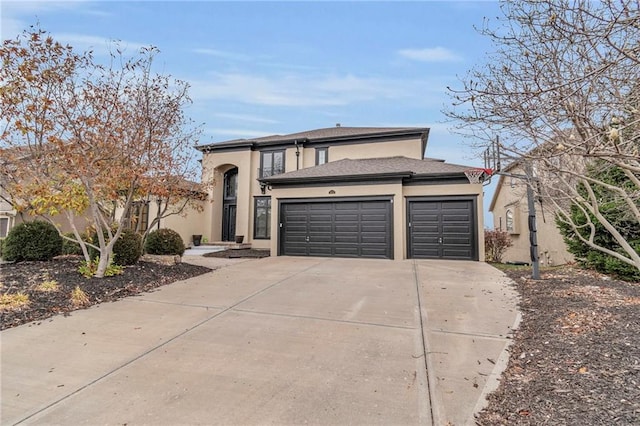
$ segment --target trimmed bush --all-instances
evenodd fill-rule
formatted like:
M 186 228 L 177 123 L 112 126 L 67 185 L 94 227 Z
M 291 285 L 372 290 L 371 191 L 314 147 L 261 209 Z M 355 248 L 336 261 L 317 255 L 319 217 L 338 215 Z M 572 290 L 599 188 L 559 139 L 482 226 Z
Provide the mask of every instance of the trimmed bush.
M 113 263 L 120 266 L 133 265 L 138 261 L 142 254 L 142 239 L 140 235 L 132 230 L 125 229 L 122 233 L 114 245 L 113 252 L 114 254 Z
M 164 228 L 153 231 L 148 234 L 145 244 L 145 252 L 149 254 L 160 255 L 178 255 L 182 256 L 185 250 L 185 245 L 180 235 L 176 231 L 165 228 Z
M 124 229 L 113 247 L 113 263 L 117 265 L 123 266 L 135 264 L 138 261 L 142 254 L 142 240 L 140 235 L 132 230 Z M 89 256 L 94 259 L 99 257 L 99 251 L 90 247 L 89 250 Z M 97 234 L 94 230 L 90 241 L 97 246 L 99 245 Z M 106 232 L 104 232 L 105 240 L 108 236 Z
M 80 245 L 76 242 L 67 240 L 63 238 L 62 247 L 62 255 L 82 255 L 83 253 Z M 71 232 L 63 234 L 66 236 L 71 238 L 75 238 L 74 234 Z
M 62 238 L 59 234 L 57 229 L 50 223 L 42 221 L 33 221 L 19 224 L 11 229 L 5 240 L 3 250 L 3 259 L 9 261 L 43 261 L 50 260 L 54 257 L 61 254 L 62 250 Z
M 486 261 L 500 263 L 502 262 L 502 258 L 506 250 L 513 245 L 511 238 L 508 232 L 499 230 L 486 230 L 484 231 L 485 245 L 485 257 Z

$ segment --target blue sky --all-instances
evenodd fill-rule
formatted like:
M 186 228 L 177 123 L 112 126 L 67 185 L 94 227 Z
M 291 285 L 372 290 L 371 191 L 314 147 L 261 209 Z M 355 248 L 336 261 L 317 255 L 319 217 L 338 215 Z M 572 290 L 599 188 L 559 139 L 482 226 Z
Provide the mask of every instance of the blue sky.
M 459 86 L 458 79 L 476 64 L 481 64 L 493 46 L 473 28 L 482 26 L 485 16 L 493 20 L 500 14 L 498 3 L 485 1 L 465 2 L 246 2 L 188 1 L 100 2 L 0 1 L 2 39 L 13 38 L 36 21 L 55 38 L 80 50 L 93 49 L 98 58 L 106 54 L 109 40 L 120 40 L 132 55 L 142 46 L 153 45 L 161 50 L 155 69 L 190 83 L 193 104 L 186 113 L 203 127 L 202 143 L 277 134 L 283 134 L 331 126 L 415 126 L 432 128 L 426 155 L 454 163 L 480 166 L 482 161 L 466 141 L 451 132 L 441 111 L 450 101 L 445 91 L 448 85 Z M 485 207 L 493 193 L 491 185 L 485 193 Z

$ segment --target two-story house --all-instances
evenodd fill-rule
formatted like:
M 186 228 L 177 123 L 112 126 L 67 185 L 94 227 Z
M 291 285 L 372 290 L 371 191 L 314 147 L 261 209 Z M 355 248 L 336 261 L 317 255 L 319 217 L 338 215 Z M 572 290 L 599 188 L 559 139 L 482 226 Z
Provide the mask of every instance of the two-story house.
M 285 135 L 277 135 L 253 139 L 240 139 L 197 146 L 203 154 L 203 179 L 217 181 L 210 194 L 214 202 L 208 205 L 202 232 L 210 241 L 231 241 L 240 236 L 255 248 L 270 249 L 272 255 L 362 257 L 398 259 L 415 258 L 432 258 L 477 260 L 484 259 L 482 184 L 470 184 L 464 172 L 472 167 L 445 163 L 441 160 L 424 158 L 429 128 L 374 128 L 337 126 Z

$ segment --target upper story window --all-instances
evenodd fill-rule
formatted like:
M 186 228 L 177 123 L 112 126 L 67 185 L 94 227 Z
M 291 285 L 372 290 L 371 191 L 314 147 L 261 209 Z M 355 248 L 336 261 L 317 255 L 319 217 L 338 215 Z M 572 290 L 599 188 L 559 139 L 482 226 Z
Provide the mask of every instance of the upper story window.
M 265 151 L 261 152 L 261 170 L 260 177 L 262 178 L 284 173 L 285 169 L 285 150 L 279 151 Z
M 316 148 L 316 165 L 320 165 L 324 164 L 328 162 L 328 147 L 324 147 L 322 148 Z
M 514 217 L 513 210 L 509 209 L 507 209 L 505 214 L 506 222 L 505 220 L 506 231 L 508 232 L 512 232 L 515 230 L 514 225 Z
M 237 196 L 238 172 L 238 168 L 233 168 L 225 173 L 224 178 L 224 199 L 235 199 Z

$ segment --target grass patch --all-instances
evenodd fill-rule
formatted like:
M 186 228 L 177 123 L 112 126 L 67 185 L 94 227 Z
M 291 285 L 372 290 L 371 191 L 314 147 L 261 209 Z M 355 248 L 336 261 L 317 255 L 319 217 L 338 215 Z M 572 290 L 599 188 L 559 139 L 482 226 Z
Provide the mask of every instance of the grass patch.
M 532 271 L 532 265 L 520 265 L 500 263 L 491 262 L 487 262 L 492 266 L 504 272 L 515 271 Z M 564 268 L 567 265 L 556 265 L 552 266 L 540 266 L 540 272 L 547 272 L 556 270 Z
M 86 293 L 77 285 L 71 293 L 71 302 L 74 307 L 78 308 L 86 306 L 90 304 L 90 301 Z
M 19 309 L 28 305 L 30 301 L 28 295 L 22 292 L 20 292 L 13 294 L 4 294 L 0 295 L 0 310 L 14 310 Z
M 58 282 L 55 280 L 46 280 L 38 285 L 36 288 L 37 291 L 44 292 L 51 292 L 58 291 L 60 286 Z

